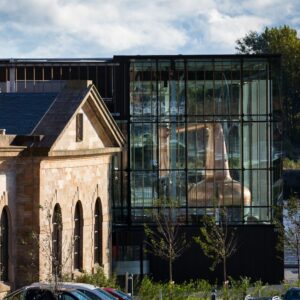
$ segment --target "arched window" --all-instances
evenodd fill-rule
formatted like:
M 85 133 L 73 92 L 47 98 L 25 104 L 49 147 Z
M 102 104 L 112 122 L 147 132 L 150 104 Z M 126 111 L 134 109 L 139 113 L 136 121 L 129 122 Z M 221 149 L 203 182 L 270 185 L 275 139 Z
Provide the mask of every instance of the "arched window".
M 59 204 L 55 204 L 52 220 L 52 273 L 56 276 L 60 277 L 61 275 L 62 261 L 62 218 L 61 209 Z
M 82 207 L 80 201 L 78 201 L 75 208 L 74 223 L 75 224 L 74 229 L 74 269 L 82 270 L 82 266 L 83 248 L 83 224 L 82 211 Z
M 103 222 L 102 215 L 102 211 L 101 202 L 99 198 L 98 197 L 95 204 L 94 217 L 94 264 L 99 263 L 97 264 L 102 265 L 102 220 Z
M 1 230 L 0 251 L 0 260 L 1 258 L 0 265 L 0 273 L 1 281 L 8 281 L 9 277 L 9 225 L 9 221 L 7 208 L 5 207 L 2 212 L 1 217 Z

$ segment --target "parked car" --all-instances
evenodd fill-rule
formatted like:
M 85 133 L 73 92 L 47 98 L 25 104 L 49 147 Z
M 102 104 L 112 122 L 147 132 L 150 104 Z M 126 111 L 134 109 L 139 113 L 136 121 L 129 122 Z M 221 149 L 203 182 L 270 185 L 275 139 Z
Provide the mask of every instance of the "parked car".
M 282 299 L 278 296 L 262 297 L 255 297 L 249 296 L 244 299 L 246 300 L 280 300 Z
M 283 295 L 283 299 L 286 300 L 300 300 L 300 287 L 295 287 L 288 289 L 287 292 Z
M 4 297 L 5 300 L 93 300 L 86 295 L 75 289 L 65 289 L 59 288 L 54 291 L 53 287 L 49 286 L 41 285 L 42 286 L 35 285 L 37 286 L 26 286 L 9 294 Z
M 64 288 L 72 288 L 77 290 L 83 293 L 89 297 L 93 300 L 115 300 L 119 299 L 115 297 L 109 293 L 105 291 L 105 290 L 91 284 L 81 283 L 67 282 L 63 282 L 58 285 Z
M 132 297 L 131 297 L 125 293 L 119 290 L 112 288 L 106 287 L 102 289 L 106 290 L 105 291 L 111 294 L 119 300 L 132 300 Z

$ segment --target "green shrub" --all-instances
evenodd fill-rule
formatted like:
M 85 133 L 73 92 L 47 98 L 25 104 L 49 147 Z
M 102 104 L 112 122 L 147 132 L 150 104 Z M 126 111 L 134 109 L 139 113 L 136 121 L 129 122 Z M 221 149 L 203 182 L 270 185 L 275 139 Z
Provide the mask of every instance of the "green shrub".
M 163 285 L 160 283 L 154 283 L 148 276 L 144 277 L 140 285 L 139 292 L 138 294 L 140 299 L 143 300 L 152 300 L 159 299 L 159 294 L 160 290 L 163 290 Z
M 199 280 L 195 281 L 185 282 L 181 284 L 175 284 L 165 283 L 157 282 L 159 283 L 154 282 L 148 277 L 144 277 L 140 285 L 138 295 L 140 300 L 158 300 L 161 294 L 163 300 L 166 300 L 172 297 L 172 300 L 179 300 L 186 299 L 190 300 L 197 299 L 207 300 L 210 299 L 211 291 L 211 285 L 207 281 L 203 280 Z
M 300 169 L 300 160 L 295 161 L 288 158 L 284 158 L 283 161 L 283 169 Z
M 105 274 L 103 270 L 104 269 L 100 267 L 98 268 L 97 268 L 95 273 L 91 273 L 83 272 L 83 274 L 79 276 L 78 275 L 75 279 L 76 282 L 87 283 L 95 285 L 101 287 L 118 287 L 116 281 L 116 277 L 114 276 L 110 278 L 108 278 Z
M 198 280 L 186 282 L 179 284 L 173 284 L 157 282 L 152 281 L 150 277 L 144 277 L 140 285 L 138 295 L 140 300 L 159 300 L 160 292 L 162 295 L 162 299 L 166 300 L 170 299 L 170 293 L 172 296 L 172 300 L 181 300 L 185 299 L 190 300 L 210 300 L 212 289 L 216 287 L 216 285 L 211 285 L 207 280 Z M 275 288 L 268 285 L 263 285 L 262 281 L 251 282 L 250 278 L 246 277 L 242 277 L 238 280 L 230 279 L 230 287 L 222 287 L 217 290 L 217 299 L 221 300 L 239 300 L 244 299 L 246 295 L 251 294 L 251 296 L 260 297 L 279 295 L 283 294 L 291 285 L 289 284 L 282 284 L 281 289 Z M 291 286 L 300 285 L 300 282 L 294 283 Z
M 246 277 L 241 277 L 240 280 L 235 280 L 232 278 L 230 278 L 230 285 L 231 285 L 230 289 L 227 290 L 223 287 L 223 296 L 224 294 L 226 295 L 222 297 L 225 298 L 227 297 L 228 299 L 237 300 L 244 299 L 248 292 L 250 285 L 250 278 Z

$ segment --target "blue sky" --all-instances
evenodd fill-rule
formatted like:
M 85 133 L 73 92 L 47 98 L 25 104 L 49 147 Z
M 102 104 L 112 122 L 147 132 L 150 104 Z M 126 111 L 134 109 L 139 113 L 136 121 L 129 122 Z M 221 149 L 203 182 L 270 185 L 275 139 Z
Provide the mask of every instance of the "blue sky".
M 280 26 L 286 24 L 297 30 L 300 37 L 300 0 L 294 0 L 79 0 L 0 0 L 0 58 L 20 57 L 24 58 L 43 57 L 51 58 L 80 57 L 109 57 L 122 54 L 132 55 L 137 54 L 218 54 L 235 53 L 235 41 L 251 30 L 261 32 L 265 27 Z

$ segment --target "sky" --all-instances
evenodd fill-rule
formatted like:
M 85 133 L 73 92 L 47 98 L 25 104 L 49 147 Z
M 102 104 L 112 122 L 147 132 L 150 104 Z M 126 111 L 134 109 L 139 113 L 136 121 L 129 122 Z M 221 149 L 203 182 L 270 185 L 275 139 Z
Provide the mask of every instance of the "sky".
M 0 58 L 107 58 L 116 55 L 157 54 L 225 54 L 236 53 L 235 46 L 235 41 L 250 31 L 262 32 L 266 26 L 270 27 L 288 25 L 297 30 L 300 37 L 300 0 L 12 0 L 0 0 Z

